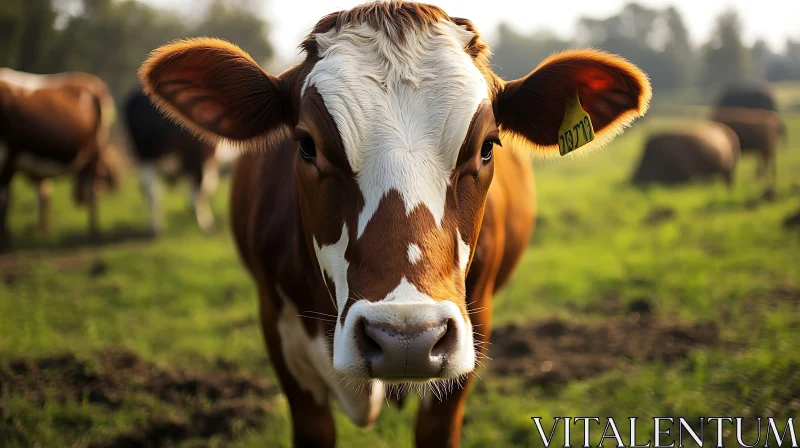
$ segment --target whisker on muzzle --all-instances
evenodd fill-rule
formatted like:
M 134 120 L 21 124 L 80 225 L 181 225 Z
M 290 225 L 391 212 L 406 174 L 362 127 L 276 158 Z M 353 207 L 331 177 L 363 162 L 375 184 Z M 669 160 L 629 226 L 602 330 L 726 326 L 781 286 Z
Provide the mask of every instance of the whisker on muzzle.
M 303 312 L 317 315 L 322 316 L 329 317 L 335 319 L 339 318 L 338 317 L 338 316 L 334 314 L 326 313 L 321 312 L 312 310 L 308 310 Z
M 336 322 L 336 319 L 332 319 L 315 316 L 306 316 L 302 314 L 298 314 L 297 316 L 301 318 L 312 319 L 327 322 Z

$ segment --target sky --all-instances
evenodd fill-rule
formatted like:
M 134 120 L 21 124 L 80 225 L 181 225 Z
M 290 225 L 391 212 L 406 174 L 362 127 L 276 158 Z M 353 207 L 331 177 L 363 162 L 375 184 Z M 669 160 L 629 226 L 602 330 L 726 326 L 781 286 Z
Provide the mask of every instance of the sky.
M 495 29 L 500 22 L 505 21 L 521 32 L 547 29 L 563 37 L 571 35 L 580 16 L 601 18 L 616 14 L 628 0 L 545 0 L 425 0 L 442 8 L 450 15 L 470 19 L 487 41 L 492 45 Z M 787 37 L 800 38 L 800 0 L 637 0 L 640 4 L 661 8 L 672 5 L 680 11 L 694 44 L 698 44 L 707 40 L 711 34 L 716 16 L 721 12 L 731 7 L 739 13 L 744 29 L 744 41 L 749 45 L 757 38 L 764 38 L 774 51 L 782 51 Z M 275 46 L 279 62 L 296 60 L 299 43 L 321 17 L 331 12 L 352 7 L 365 0 L 266 0 L 260 10 L 271 26 L 270 38 Z M 148 3 L 188 11 L 197 5 L 197 0 L 143 0 Z

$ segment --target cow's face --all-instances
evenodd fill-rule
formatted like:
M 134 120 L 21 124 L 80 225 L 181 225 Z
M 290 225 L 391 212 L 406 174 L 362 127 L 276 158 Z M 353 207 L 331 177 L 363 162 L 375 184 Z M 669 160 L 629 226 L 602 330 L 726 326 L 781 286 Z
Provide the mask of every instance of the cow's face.
M 474 370 L 476 358 L 464 284 L 477 241 L 487 194 L 494 172 L 493 153 L 507 137 L 546 153 L 555 150 L 566 99 L 578 92 L 595 125 L 595 145 L 606 143 L 647 107 L 650 94 L 647 78 L 635 67 L 620 58 L 587 50 L 553 56 L 527 77 L 504 84 L 488 69 L 486 48 L 468 21 L 450 18 L 436 8 L 406 3 L 388 3 L 325 17 L 305 42 L 306 60 L 277 77 L 266 74 L 241 50 L 221 41 L 201 39 L 161 47 L 145 64 L 140 74 L 148 92 L 168 112 L 203 136 L 260 144 L 270 151 L 271 140 L 292 138 L 294 142 L 296 179 L 307 248 L 337 310 L 333 348 L 333 368 L 354 380 L 377 378 L 392 382 L 414 382 L 457 378 Z
M 301 85 L 298 121 L 293 134 L 297 144 L 297 173 L 306 238 L 338 311 L 333 350 L 335 368 L 350 375 L 400 381 L 438 377 L 453 378 L 472 370 L 475 363 L 471 325 L 465 298 L 465 277 L 477 236 L 486 196 L 493 174 L 493 150 L 499 139 L 486 79 L 464 50 L 476 35 L 447 20 L 423 30 L 410 30 L 402 45 L 365 23 L 315 35 L 318 60 Z

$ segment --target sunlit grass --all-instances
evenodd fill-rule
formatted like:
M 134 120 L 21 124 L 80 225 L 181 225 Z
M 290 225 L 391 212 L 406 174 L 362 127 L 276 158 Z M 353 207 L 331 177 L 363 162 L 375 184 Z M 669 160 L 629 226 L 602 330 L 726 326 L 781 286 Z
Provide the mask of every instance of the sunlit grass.
M 790 149 L 780 149 L 778 193 L 773 202 L 756 202 L 763 189 L 754 179 L 755 161 L 748 156 L 740 167 L 735 188 L 729 192 L 721 181 L 671 188 L 633 189 L 627 185 L 647 130 L 686 125 L 687 120 L 648 118 L 605 149 L 582 159 L 535 162 L 539 224 L 512 282 L 495 300 L 494 325 L 532 322 L 551 317 L 584 322 L 603 322 L 602 301 L 615 300 L 623 305 L 642 298 L 653 305 L 658 318 L 685 322 L 716 321 L 722 326 L 720 343 L 697 351 L 676 364 L 649 363 L 624 366 L 592 379 L 572 382 L 555 390 L 524 386 L 520 378 L 503 378 L 484 371 L 469 401 L 463 434 L 463 446 L 541 446 L 530 416 L 613 416 L 619 419 L 635 416 L 795 415 L 798 409 L 800 352 L 800 232 L 782 227 L 783 218 L 800 209 L 800 114 L 789 116 Z M 61 247 L 86 231 L 86 212 L 72 206 L 70 180 L 57 181 L 53 203 L 52 235 L 47 239 L 34 235 L 35 195 L 24 179 L 16 179 L 10 222 L 18 252 L 2 258 L 0 281 L 0 359 L 43 356 L 68 351 L 83 357 L 108 346 L 124 346 L 157 364 L 206 370 L 220 358 L 236 363 L 240 369 L 274 380 L 257 321 L 257 303 L 253 284 L 234 251 L 227 222 L 228 183 L 224 181 L 213 203 L 222 228 L 210 238 L 200 233 L 188 212 L 184 185 L 167 194 L 168 231 L 159 240 L 134 239 L 93 249 Z M 38 404 L 13 393 L 0 404 L 6 420 L 0 419 L 0 438 L 10 446 L 67 446 L 105 440 L 124 430 L 143 425 L 150 413 L 173 413 L 178 411 L 148 396 L 127 397 L 122 407 L 112 412 L 100 405 L 83 402 Z M 337 432 L 342 446 L 412 447 L 416 399 L 411 399 L 402 410 L 386 407 L 374 429 L 360 430 L 337 411 Z M 102 229 L 109 234 L 146 228 L 147 212 L 132 174 L 118 195 L 103 197 L 99 206 Z M 260 429 L 238 432 L 234 446 L 289 446 L 291 433 L 286 400 L 279 394 L 267 402 L 271 411 Z M 655 208 L 671 208 L 675 217 L 653 225 L 645 221 Z M 101 275 L 91 275 L 98 260 L 106 267 Z M 211 446 L 232 446 L 219 437 L 210 441 Z

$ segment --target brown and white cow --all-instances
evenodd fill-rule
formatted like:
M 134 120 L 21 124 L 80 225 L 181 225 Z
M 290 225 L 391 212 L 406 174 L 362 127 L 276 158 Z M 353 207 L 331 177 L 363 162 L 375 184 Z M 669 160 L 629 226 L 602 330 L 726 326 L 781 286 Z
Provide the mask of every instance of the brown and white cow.
M 27 73 L 0 67 L 0 249 L 9 245 L 9 231 L 7 223 L 7 213 L 10 200 L 10 183 L 15 172 L 20 171 L 36 184 L 39 196 L 39 231 L 47 231 L 50 195 L 49 178 L 66 174 L 75 174 L 75 199 L 78 204 L 87 204 L 89 211 L 89 231 L 95 237 L 97 233 L 96 190 L 104 187 L 117 188 L 120 172 L 118 151 L 108 144 L 110 129 L 115 117 L 114 101 L 104 81 L 94 75 L 78 72 L 70 72 L 44 75 Z
M 262 148 L 240 157 L 234 169 L 231 199 L 233 231 L 241 257 L 258 285 L 262 327 L 272 362 L 290 404 L 295 446 L 334 446 L 336 435 L 328 399 L 333 395 L 353 422 L 366 427 L 377 418 L 388 385 L 425 391 L 416 425 L 417 446 L 458 446 L 468 387 L 491 329 L 491 297 L 505 284 L 531 236 L 534 214 L 534 183 L 527 150 L 557 155 L 558 133 L 565 111 L 565 101 L 577 91 L 596 128 L 594 147 L 609 142 L 648 107 L 651 93 L 646 74 L 620 57 L 588 49 L 552 55 L 526 77 L 505 83 L 489 69 L 489 51 L 470 21 L 449 16 L 437 7 L 415 3 L 377 2 L 328 15 L 319 22 L 302 45 L 306 58 L 277 77 L 264 72 L 247 54 L 234 45 L 214 39 L 192 39 L 166 45 L 153 52 L 139 72 L 147 91 L 167 113 L 209 140 L 223 139 L 248 147 Z

